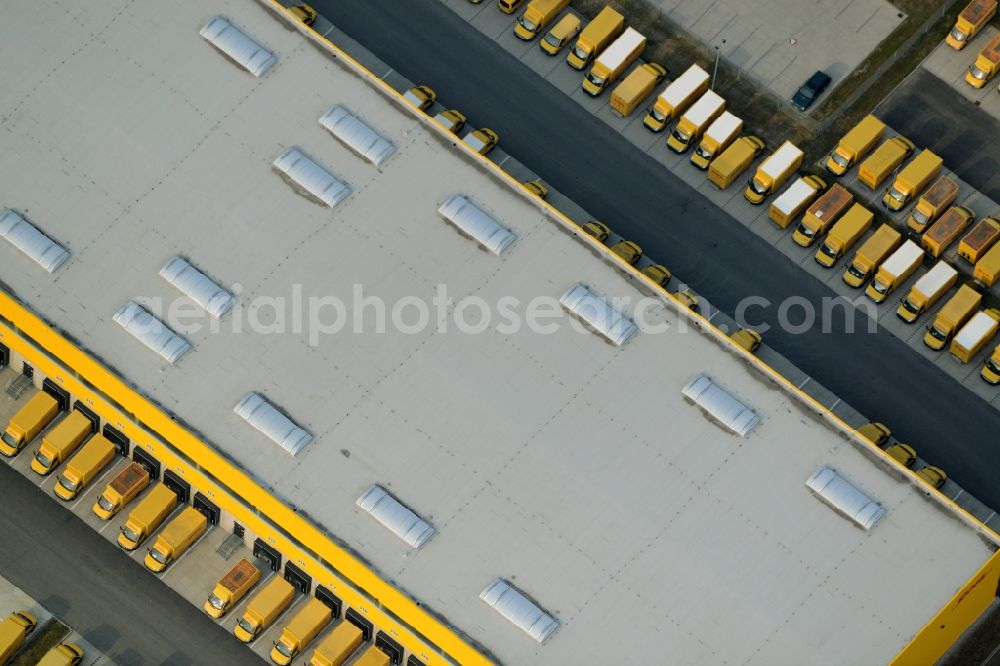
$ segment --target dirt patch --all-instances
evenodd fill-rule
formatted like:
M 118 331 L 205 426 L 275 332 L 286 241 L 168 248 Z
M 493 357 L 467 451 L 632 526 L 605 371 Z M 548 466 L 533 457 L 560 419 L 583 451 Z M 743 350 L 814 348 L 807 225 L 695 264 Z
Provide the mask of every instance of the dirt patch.
M 54 619 L 37 629 L 28 637 L 30 645 L 24 650 L 11 662 L 9 666 L 35 666 L 48 651 L 63 641 L 70 632 L 69 628 Z

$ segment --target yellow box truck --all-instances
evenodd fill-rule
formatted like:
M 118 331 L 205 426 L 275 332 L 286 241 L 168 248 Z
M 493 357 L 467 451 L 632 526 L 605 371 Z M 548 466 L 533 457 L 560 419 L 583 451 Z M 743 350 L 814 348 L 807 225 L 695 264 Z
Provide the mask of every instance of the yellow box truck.
M 178 502 L 178 496 L 173 491 L 164 485 L 157 483 L 130 513 L 127 519 L 120 529 L 121 533 L 118 538 L 119 545 L 126 550 L 134 550 L 157 528 L 176 506 Z
M 970 68 L 965 77 L 966 82 L 975 88 L 981 88 L 1000 71 L 1000 33 L 998 33 L 991 42 L 985 46 L 978 56 L 975 62 Z
M 961 363 L 967 363 L 992 340 L 1000 326 L 1000 310 L 994 309 L 988 309 L 976 313 L 958 332 L 952 340 L 950 350 L 952 355 Z
M 930 256 L 937 258 L 943 253 L 974 220 L 974 212 L 964 206 L 956 206 L 951 208 L 940 217 L 921 238 L 921 245 Z
M 629 115 L 652 93 L 655 88 L 666 76 L 666 71 L 661 65 L 654 63 L 645 63 L 636 68 L 619 84 L 612 91 L 610 99 L 610 107 L 618 115 L 625 117 Z
M 789 141 L 785 141 L 779 149 L 760 164 L 753 178 L 748 181 L 743 197 L 754 206 L 763 202 L 765 198 L 778 189 L 785 181 L 801 164 L 803 157 L 803 152 Z
M 843 175 L 859 160 L 867 155 L 884 136 L 885 124 L 873 115 L 868 115 L 863 119 L 842 138 L 835 149 L 830 155 L 826 164 L 826 169 L 831 173 L 837 176 Z
M 732 143 L 725 151 L 712 161 L 708 170 L 708 181 L 723 191 L 736 180 L 751 164 L 757 155 L 762 152 L 765 146 L 764 142 L 757 137 L 748 135 L 741 137 Z
M 922 263 L 924 256 L 922 249 L 913 241 L 907 240 L 882 263 L 866 290 L 866 294 L 877 303 L 883 302 L 891 293 L 908 279 Z
M 31 463 L 31 469 L 36 473 L 43 476 L 49 474 L 68 458 L 93 431 L 94 423 L 79 410 L 75 409 L 44 436 L 42 442 Z
M 547 54 L 552 56 L 557 55 L 560 50 L 565 46 L 567 42 L 575 38 L 579 35 L 581 28 L 581 19 L 572 13 L 567 13 L 548 33 L 540 42 L 540 48 Z
M 859 204 L 854 204 L 833 227 L 829 232 L 817 251 L 815 257 L 816 262 L 827 268 L 832 267 L 841 256 L 851 249 L 864 233 L 871 227 L 874 217 L 873 213 Z
M 363 651 L 357 660 L 353 662 L 352 666 L 389 666 L 391 659 L 389 655 L 381 650 L 376 645 L 370 645 Z
M 80 646 L 73 643 L 62 643 L 50 649 L 35 666 L 79 666 L 85 656 L 85 652 Z
M 186 507 L 174 518 L 170 521 L 158 535 L 152 548 L 148 549 L 144 562 L 147 569 L 156 573 L 162 572 L 174 561 L 183 555 L 190 547 L 196 541 L 208 530 L 208 519 L 204 514 L 192 507 Z
M 888 224 L 882 224 L 862 245 L 857 252 L 843 275 L 843 281 L 850 286 L 856 288 L 860 287 L 866 280 L 872 276 L 885 259 L 902 244 L 902 235 Z
M 979 282 L 989 287 L 995 283 L 1000 275 L 1000 244 L 996 244 L 974 265 L 973 278 Z
M 924 344 L 932 350 L 938 351 L 944 348 L 956 331 L 962 327 L 980 306 L 982 301 L 982 294 L 968 285 L 962 285 L 952 298 L 948 300 L 938 313 L 923 338 Z
M 273 662 L 282 666 L 286 666 L 312 642 L 322 629 L 328 625 L 333 619 L 332 610 L 325 604 L 317 598 L 312 598 L 294 615 L 288 624 L 284 627 L 278 640 L 274 642 L 270 657 Z
M 957 50 L 962 49 L 989 21 L 997 12 L 997 0 L 972 0 L 961 12 L 954 26 L 946 39 L 947 44 Z
M 703 134 L 711 122 L 725 110 L 725 100 L 713 91 L 709 90 L 704 93 L 681 117 L 668 138 L 667 144 L 670 149 L 679 154 L 685 153 Z
M 895 136 L 885 141 L 869 156 L 860 164 L 858 175 L 858 180 L 873 191 L 911 154 L 915 147 L 909 140 L 901 136 Z
M 855 197 L 848 190 L 839 184 L 835 184 L 809 207 L 799 224 L 793 232 L 792 239 L 795 243 L 803 247 L 809 247 L 819 238 L 828 231 L 841 215 L 848 210 L 853 203 Z
M 239 620 L 234 628 L 234 635 L 244 643 L 249 643 L 270 626 L 289 606 L 294 598 L 295 588 L 283 578 L 275 577 L 264 586 L 250 601 L 243 615 Z
M 363 641 L 363 633 L 360 628 L 349 622 L 342 621 L 321 641 L 314 651 L 308 666 L 340 666 L 356 651 Z
M 939 299 L 953 287 L 957 280 L 958 274 L 954 268 L 942 260 L 937 262 L 933 268 L 918 279 L 911 289 L 907 296 L 903 298 L 897 310 L 897 315 L 905 322 L 912 323 L 923 313 L 930 309 Z
M 994 385 L 1000 384 L 1000 344 L 994 350 L 990 357 L 986 361 L 980 373 L 981 378 L 989 384 Z
M 826 187 L 826 183 L 816 176 L 809 175 L 798 179 L 786 190 L 774 200 L 769 208 L 769 218 L 782 229 L 787 228 L 813 201 Z
M 923 190 L 932 179 L 938 175 L 943 163 L 943 159 L 929 150 L 925 149 L 899 173 L 892 185 L 886 189 L 882 202 L 884 206 L 893 211 L 897 211 L 901 209 L 913 198 Z
M 651 130 L 657 132 L 662 131 L 666 125 L 681 114 L 709 88 L 709 76 L 707 72 L 697 65 L 693 64 L 679 77 L 668 85 L 649 109 L 644 120 L 644 125 Z
M 728 111 L 724 111 L 721 115 L 712 122 L 703 135 L 700 143 L 690 157 L 690 162 L 701 170 L 707 170 L 711 161 L 734 141 L 743 127 L 743 121 Z
M 261 571 L 249 561 L 242 558 L 237 564 L 233 566 L 215 586 L 210 594 L 203 607 L 206 613 L 215 619 L 223 616 L 243 598 L 257 583 L 261 577 Z
M 605 51 L 600 54 L 582 81 L 582 89 L 592 96 L 600 95 L 610 84 L 617 80 L 642 53 L 646 45 L 646 37 L 632 28 L 627 28 Z
M 103 520 L 108 520 L 116 514 L 149 485 L 151 479 L 148 471 L 142 465 L 133 462 L 120 472 L 107 486 L 93 507 L 93 512 Z
M 624 17 L 609 6 L 605 6 L 602 10 L 582 31 L 574 46 L 569 53 L 566 60 L 569 65 L 578 70 L 582 70 L 611 42 L 623 32 L 625 24 Z
M 525 41 L 531 41 L 569 4 L 569 0 L 532 0 L 526 7 L 524 12 L 517 18 L 514 28 L 515 35 Z
M 984 218 L 959 242 L 958 255 L 971 264 L 977 263 L 997 242 L 1000 237 L 1000 221 L 992 218 Z
M 55 494 L 61 499 L 68 501 L 73 499 L 95 478 L 101 474 L 114 458 L 116 451 L 116 446 L 102 434 L 98 433 L 89 439 L 87 443 L 68 461 L 66 469 L 59 476 L 54 488 Z
M 909 215 L 907 223 L 908 227 L 917 233 L 923 233 L 955 200 L 959 191 L 959 185 L 947 176 L 942 176 L 918 199 L 917 203 Z
M 59 411 L 59 405 L 55 398 L 44 392 L 40 392 L 35 395 L 12 416 L 0 439 L 0 454 L 9 458 L 15 456 L 43 430 L 55 418 Z
M 37 624 L 36 618 L 27 611 L 19 611 L 11 614 L 0 623 L 0 665 L 5 664 L 24 643 L 27 637 L 35 628 Z

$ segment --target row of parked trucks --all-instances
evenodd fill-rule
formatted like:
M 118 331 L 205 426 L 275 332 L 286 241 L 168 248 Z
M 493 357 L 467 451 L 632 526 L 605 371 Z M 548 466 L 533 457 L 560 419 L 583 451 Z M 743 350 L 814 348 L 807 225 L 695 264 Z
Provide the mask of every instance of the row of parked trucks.
M 27 641 L 28 637 L 37 627 L 37 620 L 33 614 L 25 610 L 12 613 L 0 623 L 0 666 L 8 663 Z M 80 666 L 85 653 L 81 647 L 73 643 L 63 642 L 49 649 L 36 664 L 36 666 Z

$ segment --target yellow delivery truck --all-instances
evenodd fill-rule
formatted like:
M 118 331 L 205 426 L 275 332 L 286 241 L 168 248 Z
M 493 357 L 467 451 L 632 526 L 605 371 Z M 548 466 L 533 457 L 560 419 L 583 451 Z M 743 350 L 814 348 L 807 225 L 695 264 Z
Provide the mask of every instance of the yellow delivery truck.
M 912 323 L 923 313 L 930 309 L 957 282 L 958 272 L 943 260 L 937 263 L 932 269 L 918 279 L 911 289 L 909 293 L 901 302 L 897 310 L 897 315 L 905 322 Z
M 1000 237 L 1000 221 L 992 218 L 984 218 L 959 242 L 958 255 L 971 264 L 977 263 L 997 242 Z
M 957 50 L 962 49 L 989 21 L 997 12 L 997 0 L 972 0 L 961 12 L 954 26 L 946 39 L 947 44 Z
M 944 348 L 948 343 L 956 331 L 960 329 L 980 306 L 982 301 L 982 294 L 968 285 L 962 285 L 956 293 L 941 309 L 928 329 L 923 339 L 925 345 L 933 350 L 938 351 Z
M 19 611 L 11 614 L 0 623 L 0 665 L 5 664 L 24 643 L 27 637 L 35 628 L 37 624 L 36 617 L 27 611 Z
M 893 211 L 901 210 L 910 200 L 922 191 L 933 178 L 939 173 L 943 163 L 943 159 L 929 150 L 925 149 L 909 164 L 900 172 L 891 186 L 887 188 L 883 197 L 883 205 Z
M 778 189 L 785 181 L 801 164 L 803 157 L 803 151 L 790 142 L 786 141 L 778 150 L 762 162 L 753 178 L 748 181 L 743 197 L 754 206 L 763 202 L 765 198 Z
M 94 425 L 90 419 L 79 410 L 74 409 L 58 424 L 49 431 L 43 438 L 42 442 L 31 463 L 31 469 L 36 473 L 43 476 L 49 474 L 72 454 L 93 431 Z
M 883 224 L 864 242 L 843 274 L 843 281 L 850 286 L 856 288 L 860 287 L 866 280 L 872 276 L 885 259 L 902 244 L 902 235 L 888 224 Z
M 858 174 L 858 180 L 873 191 L 911 154 L 915 147 L 913 143 L 901 136 L 895 136 L 882 143 L 872 154 L 861 163 Z
M 325 604 L 317 598 L 312 598 L 297 612 L 283 629 L 278 640 L 274 642 L 270 657 L 273 662 L 282 666 L 286 666 L 312 642 L 322 629 L 328 625 L 333 619 L 332 610 Z
M 605 6 L 602 10 L 582 31 L 574 46 L 569 53 L 566 60 L 569 65 L 578 70 L 582 70 L 610 43 L 624 31 L 625 22 L 624 17 L 609 6 Z
M 251 642 L 272 624 L 290 605 L 294 597 L 295 589 L 291 584 L 282 578 L 276 576 L 264 586 L 250 601 L 243 615 L 234 628 L 234 635 L 245 644 Z
M 923 233 L 955 200 L 959 191 L 959 187 L 957 183 L 946 176 L 942 176 L 922 195 L 908 217 L 908 227 L 917 233 Z
M 937 258 L 943 253 L 974 220 L 974 212 L 964 206 L 956 206 L 951 208 L 935 222 L 921 238 L 921 244 L 926 252 L 931 256 Z
M 830 155 L 826 164 L 826 169 L 831 173 L 837 176 L 843 175 L 859 160 L 866 156 L 884 136 L 885 124 L 871 114 L 863 119 L 842 138 L 835 149 Z
M 116 476 L 107 486 L 93 507 L 93 512 L 103 520 L 108 520 L 117 513 L 149 485 L 151 478 L 147 469 L 138 463 L 131 463 Z
M 877 303 L 883 302 L 891 293 L 908 279 L 922 263 L 924 254 L 921 248 L 913 241 L 907 240 L 882 263 L 866 290 L 866 295 Z
M 610 104 L 611 109 L 618 115 L 626 117 L 632 113 L 653 91 L 666 76 L 666 71 L 661 65 L 654 63 L 645 63 L 634 69 L 611 93 Z
M 363 641 L 363 633 L 361 629 L 350 622 L 342 621 L 321 641 L 314 651 L 308 666 L 340 666 L 356 651 Z
M 979 282 L 989 287 L 994 285 L 1000 275 L 1000 244 L 996 244 L 974 265 L 973 278 Z
M 392 663 L 389 655 L 381 650 L 376 645 L 370 645 L 363 651 L 357 660 L 353 662 L 352 666 L 388 666 Z
M 850 250 L 865 232 L 871 227 L 874 217 L 873 213 L 859 204 L 854 204 L 832 228 L 816 252 L 815 259 L 821 266 L 828 268 L 833 266 L 840 257 Z
M 562 48 L 571 40 L 576 38 L 579 34 L 581 30 L 581 22 L 580 18 L 571 13 L 567 13 L 549 32 L 540 42 L 540 48 L 547 54 L 552 56 L 557 55 Z
M 985 46 L 978 56 L 975 62 L 970 68 L 965 77 L 966 82 L 976 88 L 981 88 L 1000 71 L 1000 33 L 998 33 L 990 43 Z
M 825 234 L 843 213 L 847 211 L 853 203 L 855 197 L 848 190 L 839 184 L 835 184 L 809 207 L 799 224 L 793 232 L 792 239 L 795 243 L 803 247 L 808 247 Z
M 992 340 L 1000 326 L 1000 310 L 994 309 L 988 309 L 976 313 L 958 332 L 952 340 L 950 352 L 960 363 L 967 363 Z
M 161 525 L 163 521 L 177 505 L 178 497 L 173 491 L 164 485 L 157 483 L 129 515 L 126 521 L 120 528 L 121 532 L 118 538 L 119 545 L 126 550 L 134 550 L 154 531 Z
M 627 28 L 597 59 L 582 81 L 582 89 L 593 97 L 602 93 L 611 83 L 615 82 L 642 53 L 645 49 L 646 39 L 642 34 L 632 28 Z
M 524 12 L 518 18 L 515 23 L 514 30 L 516 36 L 525 41 L 531 41 L 569 4 L 569 0 L 532 0 L 526 7 Z
M 995 385 L 1000 384 L 1000 344 L 994 350 L 990 357 L 986 361 L 980 375 L 982 379 L 991 385 Z
M 724 111 L 720 116 L 713 121 L 703 135 L 700 143 L 690 157 L 690 162 L 698 168 L 706 171 L 711 161 L 734 141 L 743 127 L 743 121 L 728 111 Z
M 216 585 L 203 606 L 205 612 L 214 618 L 220 618 L 239 602 L 257 583 L 261 577 L 261 571 L 249 561 L 242 558 Z
M 717 158 L 711 162 L 708 172 L 708 181 L 723 191 L 742 174 L 751 164 L 757 155 L 764 150 L 765 145 L 763 141 L 755 136 L 748 135 L 739 138 Z
M 85 656 L 85 652 L 80 646 L 73 643 L 62 643 L 50 649 L 35 666 L 79 666 Z
M 59 498 L 68 501 L 73 499 L 113 461 L 116 450 L 115 445 L 100 433 L 93 436 L 69 461 L 66 468 L 58 478 L 53 491 Z
M 826 187 L 826 183 L 816 176 L 809 175 L 798 179 L 769 206 L 769 218 L 782 229 L 787 228 L 803 211 Z
M 649 129 L 656 132 L 662 131 L 668 123 L 679 116 L 697 99 L 708 89 L 709 81 L 709 76 L 707 72 L 697 65 L 691 65 L 682 75 L 668 85 L 649 109 L 647 115 L 644 119 L 644 125 Z
M 709 90 L 704 93 L 682 116 L 668 138 L 667 143 L 668 147 L 676 153 L 683 154 L 701 137 L 711 122 L 725 110 L 725 100 L 713 91 Z
M 152 548 L 148 550 L 144 563 L 147 569 L 156 573 L 162 572 L 174 561 L 183 555 L 190 547 L 196 541 L 207 531 L 208 521 L 205 515 L 193 507 L 186 507 L 174 518 L 170 521 L 158 535 Z
M 12 416 L 0 439 L 0 454 L 9 458 L 15 456 L 43 430 L 55 418 L 59 411 L 59 405 L 55 398 L 44 392 L 40 392 L 35 395 Z

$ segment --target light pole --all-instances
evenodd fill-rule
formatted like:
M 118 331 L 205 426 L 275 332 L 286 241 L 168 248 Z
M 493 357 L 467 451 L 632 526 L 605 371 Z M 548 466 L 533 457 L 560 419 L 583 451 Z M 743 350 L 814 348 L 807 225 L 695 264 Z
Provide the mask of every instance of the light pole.
M 720 44 L 715 45 L 714 47 L 716 55 L 715 60 L 712 78 L 710 88 L 714 90 L 714 84 L 716 77 L 719 62 L 721 46 L 725 44 L 727 40 L 722 39 Z

